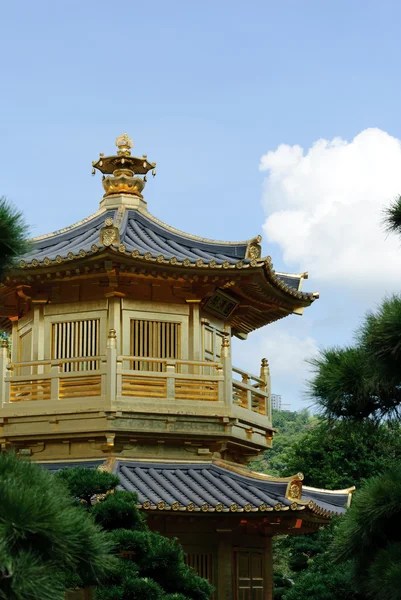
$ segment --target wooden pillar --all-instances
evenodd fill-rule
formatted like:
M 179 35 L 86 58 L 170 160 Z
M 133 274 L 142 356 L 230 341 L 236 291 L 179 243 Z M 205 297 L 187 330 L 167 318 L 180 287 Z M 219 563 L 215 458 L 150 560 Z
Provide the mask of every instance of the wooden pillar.
M 11 346 L 11 363 L 15 363 L 19 361 L 19 357 L 18 353 L 19 349 L 18 323 L 18 317 L 17 316 L 9 318 L 12 323 L 12 327 Z
M 44 345 L 45 343 L 44 328 L 43 302 L 40 303 L 33 303 L 33 313 L 32 336 L 32 344 L 31 361 L 37 361 L 44 360 Z M 43 365 L 39 365 L 31 371 L 34 373 L 43 373 Z M 52 399 L 59 399 L 57 398 L 52 396 Z
M 186 300 L 187 304 L 189 304 L 190 309 L 189 322 L 189 344 L 188 351 L 190 360 L 198 361 L 201 360 L 201 333 L 200 310 L 200 300 Z
M 234 570 L 234 560 L 232 543 L 225 539 L 221 539 L 218 546 L 217 569 L 216 594 L 216 600 L 233 600 L 234 596 L 233 582 Z
M 123 354 L 122 345 L 122 337 L 121 314 L 121 299 L 122 293 L 113 292 L 105 295 L 108 297 L 108 331 L 114 330 L 116 335 L 115 337 L 116 341 L 116 349 L 117 355 Z M 126 331 L 126 336 L 127 334 L 129 338 L 130 333 Z
M 106 369 L 107 367 L 106 380 L 106 395 L 108 403 L 112 404 L 116 401 L 117 379 L 117 335 L 115 329 L 110 329 L 108 335 L 106 356 L 107 354 L 107 362 Z
M 273 566 L 272 543 L 272 538 L 268 536 L 265 540 L 265 549 L 264 572 L 264 591 L 263 600 L 273 600 Z
M 264 390 L 268 395 L 266 410 L 266 415 L 271 423 L 272 418 L 271 401 L 271 382 L 270 371 L 268 361 L 266 358 L 263 358 L 261 362 L 260 377 L 265 383 Z
M 223 367 L 224 378 L 225 398 L 225 402 L 227 406 L 231 406 L 233 401 L 232 386 L 232 369 L 231 358 L 230 343 L 230 339 L 229 335 L 226 335 L 223 340 L 221 348 L 221 360 Z
M 5 378 L 7 374 L 7 366 L 9 361 L 8 352 L 8 343 L 6 339 L 1 341 L 0 354 L 0 407 L 7 402 L 9 402 L 9 398 L 7 396 L 6 391 L 6 387 Z

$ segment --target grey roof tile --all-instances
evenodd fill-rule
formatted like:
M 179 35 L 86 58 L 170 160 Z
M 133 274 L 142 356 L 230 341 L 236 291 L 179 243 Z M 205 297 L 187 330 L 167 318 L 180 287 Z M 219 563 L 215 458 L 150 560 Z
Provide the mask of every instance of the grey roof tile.
M 128 461 L 116 461 L 114 469 L 120 480 L 118 489 L 136 493 L 140 504 L 148 503 L 155 507 L 161 502 L 170 507 L 175 504 L 181 507 L 188 507 L 191 503 L 195 509 L 201 509 L 207 505 L 213 509 L 217 507 L 229 509 L 236 504 L 241 510 L 250 505 L 252 509 L 257 509 L 264 504 L 271 510 L 281 504 L 286 510 L 293 504 L 292 500 L 285 497 L 288 482 L 284 481 L 264 480 L 240 474 L 211 463 L 176 464 L 172 463 L 148 463 Z M 324 491 L 304 487 L 302 501 L 313 501 L 320 512 L 339 515 L 345 512 L 349 493 Z M 42 463 L 43 467 L 52 472 L 77 466 L 89 468 L 98 468 L 104 461 L 95 460 L 82 462 Z
M 265 504 L 269 507 L 273 508 L 279 504 L 289 508 L 294 501 L 285 497 L 287 482 L 260 480 L 233 472 L 213 464 L 189 464 L 141 463 L 118 461 L 115 466 L 114 472 L 120 477 L 121 489 L 128 489 L 136 492 L 140 503 L 150 502 L 154 507 L 162 500 L 168 507 L 175 503 L 185 507 L 190 501 L 199 509 L 206 503 L 213 507 L 219 504 L 228 509 L 235 503 L 240 509 L 250 504 L 254 508 L 259 508 L 261 504 Z M 302 500 L 312 500 L 322 511 L 335 514 L 343 514 L 348 500 L 348 493 L 342 493 L 334 494 L 328 491 L 312 490 L 308 488 L 302 496 Z M 128 478 L 130 483 L 129 488 L 124 484 Z
M 212 241 L 182 233 L 172 229 L 148 215 L 136 210 L 126 210 L 120 228 L 120 242 L 125 245 L 126 251 L 130 253 L 134 250 L 138 250 L 142 255 L 150 253 L 153 258 L 162 255 L 168 260 L 175 256 L 181 262 L 188 258 L 193 263 L 200 259 L 207 263 L 214 259 L 218 265 L 228 262 L 231 266 L 240 261 L 249 264 L 249 260 L 245 258 L 248 242 L 232 243 L 224 243 Z M 117 211 L 113 209 L 98 213 L 78 224 L 60 231 L 33 240 L 33 246 L 29 253 L 22 257 L 23 261 L 29 264 L 35 259 L 41 263 L 47 258 L 54 261 L 58 255 L 63 259 L 67 259 L 70 253 L 77 255 L 81 249 L 89 253 L 93 245 L 99 245 L 100 239 L 100 231 L 107 217 L 115 219 Z M 300 278 L 279 274 L 279 279 L 293 290 L 298 291 Z

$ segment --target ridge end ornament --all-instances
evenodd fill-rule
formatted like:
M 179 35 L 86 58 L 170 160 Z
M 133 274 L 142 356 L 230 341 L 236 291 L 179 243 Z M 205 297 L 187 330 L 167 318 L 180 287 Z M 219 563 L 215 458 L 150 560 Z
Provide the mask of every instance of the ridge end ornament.
M 112 218 L 106 218 L 104 226 L 100 230 L 100 236 L 99 241 L 100 245 L 107 247 L 120 244 L 120 236 L 118 228 L 115 226 Z

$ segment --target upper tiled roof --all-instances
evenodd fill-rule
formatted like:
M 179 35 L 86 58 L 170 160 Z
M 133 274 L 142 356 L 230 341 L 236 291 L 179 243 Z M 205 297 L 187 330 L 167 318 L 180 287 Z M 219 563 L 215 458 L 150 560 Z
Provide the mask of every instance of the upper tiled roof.
M 213 463 L 167 463 L 122 461 L 116 460 L 113 471 L 120 479 L 120 489 L 137 493 L 140 508 L 146 509 L 215 512 L 254 512 L 307 510 L 320 516 L 327 517 L 344 513 L 350 501 L 350 490 L 336 491 L 320 490 L 303 487 L 301 497 L 294 499 L 289 495 L 288 488 L 294 481 L 301 487 L 300 478 L 296 477 L 283 480 L 271 478 L 239 467 L 229 468 Z M 77 466 L 96 468 L 100 466 L 100 461 L 42 464 L 46 468 L 53 471 L 68 467 Z
M 138 250 L 140 254 L 150 253 L 154 258 L 162 254 L 167 260 L 175 256 L 179 262 L 189 258 L 193 262 L 202 258 L 206 263 L 214 259 L 218 265 L 227 261 L 232 265 L 240 260 L 244 260 L 249 242 L 220 242 L 201 238 L 182 233 L 161 223 L 148 213 L 127 209 L 119 225 L 120 237 L 120 243 L 124 244 L 127 252 Z M 35 260 L 42 262 L 45 258 L 53 260 L 58 256 L 66 260 L 70 254 L 78 255 L 79 251 L 91 252 L 93 245 L 99 246 L 100 230 L 104 225 L 106 219 L 111 217 L 115 222 L 117 215 L 116 209 L 96 213 L 81 223 L 49 235 L 34 238 L 32 250 L 22 259 L 27 263 Z
M 128 210 L 125 219 L 122 229 L 121 242 L 125 244 L 128 252 L 138 249 L 142 253 L 150 252 L 155 257 L 161 254 L 168 260 L 174 256 L 180 261 L 190 259 L 192 263 L 201 258 L 206 262 L 214 259 L 218 265 L 227 261 L 232 264 L 245 259 L 248 243 L 224 243 L 206 240 L 179 233 L 173 230 L 167 229 L 153 220 L 136 210 Z
M 60 263 L 96 253 L 103 249 L 100 240 L 100 231 L 105 224 L 106 219 L 112 220 L 119 229 L 119 249 L 126 253 L 155 260 L 174 261 L 184 266 L 198 264 L 228 267 L 255 266 L 255 259 L 248 255 L 249 245 L 257 245 L 261 238 L 238 242 L 226 242 L 212 240 L 184 233 L 164 224 L 145 210 L 128 208 L 123 210 L 114 209 L 102 210 L 74 225 L 50 234 L 34 238 L 32 247 L 29 253 L 21 258 L 20 267 L 37 267 Z M 297 275 L 271 274 L 277 284 L 293 295 L 305 296 L 298 291 L 302 277 Z M 257 263 L 264 264 L 265 259 L 258 258 Z
M 81 250 L 90 252 L 93 244 L 99 244 L 100 230 L 104 225 L 106 218 L 114 218 L 116 211 L 111 210 L 106 212 L 96 213 L 87 219 L 75 225 L 47 235 L 41 236 L 32 240 L 33 244 L 29 253 L 21 258 L 28 264 L 33 260 L 41 262 L 46 258 L 54 261 L 58 255 L 63 259 L 67 259 L 71 255 L 78 255 Z

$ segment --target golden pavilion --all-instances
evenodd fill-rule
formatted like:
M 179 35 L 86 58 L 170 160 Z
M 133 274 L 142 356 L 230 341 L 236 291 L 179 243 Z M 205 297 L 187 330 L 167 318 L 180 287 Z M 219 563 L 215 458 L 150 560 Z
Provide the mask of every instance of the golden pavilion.
M 306 274 L 275 273 L 270 257 L 263 256 L 260 236 L 240 242 L 216 241 L 184 233 L 152 216 L 143 195 L 148 172 L 155 174 L 155 163 L 132 155 L 132 140 L 125 134 L 116 139 L 117 153 L 111 156 L 101 155 L 92 168 L 101 172 L 104 192 L 98 211 L 74 225 L 33 239 L 32 249 L 0 283 L 0 328 L 12 334 L 11 357 L 6 342 L 0 350 L 0 442 L 3 451 L 11 448 L 52 470 L 78 465 L 111 470 L 119 476 L 122 489 L 136 492 L 140 509 L 147 513 L 149 526 L 167 536 L 178 537 L 187 554 L 187 562 L 216 587 L 215 600 L 272 600 L 272 565 L 271 544 L 273 535 L 312 532 L 336 514 L 343 514 L 350 501 L 351 489 L 334 492 L 304 487 L 302 473 L 283 480 L 252 471 L 247 465 L 271 447 L 274 433 L 270 400 L 270 376 L 268 360 L 263 357 L 255 375 L 243 370 L 232 362 L 231 341 L 233 335 L 244 341 L 255 330 L 291 314 L 302 314 L 319 295 L 301 292 Z

